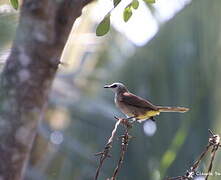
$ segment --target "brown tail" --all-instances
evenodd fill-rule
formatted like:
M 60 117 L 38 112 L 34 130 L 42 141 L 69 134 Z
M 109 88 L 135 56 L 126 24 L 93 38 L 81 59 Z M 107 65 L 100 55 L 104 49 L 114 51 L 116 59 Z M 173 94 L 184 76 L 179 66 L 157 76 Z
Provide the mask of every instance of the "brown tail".
M 161 112 L 178 112 L 183 113 L 189 111 L 189 108 L 181 107 L 167 107 L 157 106 L 158 110 Z

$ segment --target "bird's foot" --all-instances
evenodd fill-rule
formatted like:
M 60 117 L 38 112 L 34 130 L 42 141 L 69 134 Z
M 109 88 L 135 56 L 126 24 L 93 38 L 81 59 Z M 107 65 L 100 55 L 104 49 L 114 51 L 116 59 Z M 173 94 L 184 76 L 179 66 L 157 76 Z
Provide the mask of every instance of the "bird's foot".
M 136 120 L 135 116 L 132 116 L 125 119 L 126 120 L 128 121 L 128 123 L 132 124 L 137 121 Z
M 133 119 L 129 119 L 127 120 L 131 123 L 133 123 L 137 120 L 134 118 Z
M 135 117 L 134 119 L 129 119 L 128 122 L 132 124 L 136 122 L 136 121 Z

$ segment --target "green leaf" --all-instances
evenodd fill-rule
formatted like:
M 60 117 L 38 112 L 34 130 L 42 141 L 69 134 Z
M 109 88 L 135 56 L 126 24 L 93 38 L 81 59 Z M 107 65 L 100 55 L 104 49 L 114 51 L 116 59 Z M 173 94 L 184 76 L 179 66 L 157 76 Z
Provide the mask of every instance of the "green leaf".
M 97 27 L 96 30 L 96 35 L 98 36 L 102 36 L 108 33 L 108 32 L 110 28 L 110 13 L 108 13 L 100 23 Z
M 139 5 L 139 1 L 137 0 L 133 0 L 132 2 L 132 6 L 134 9 L 138 9 Z
M 123 18 L 126 23 L 131 17 L 132 15 L 131 5 L 128 5 L 124 10 L 123 14 Z
M 144 2 L 149 3 L 155 3 L 155 0 L 143 0 Z
M 13 8 L 17 10 L 19 5 L 18 0 L 10 0 L 10 2 L 13 7 Z
M 114 6 L 115 7 L 122 1 L 120 0 L 113 0 Z

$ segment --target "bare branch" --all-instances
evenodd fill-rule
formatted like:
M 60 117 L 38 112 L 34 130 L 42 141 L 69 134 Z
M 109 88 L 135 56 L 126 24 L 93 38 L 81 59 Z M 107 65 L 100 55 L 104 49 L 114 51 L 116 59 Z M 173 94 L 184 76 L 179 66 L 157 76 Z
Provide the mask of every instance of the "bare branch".
M 96 171 L 96 174 L 94 179 L 97 180 L 100 172 L 101 167 L 102 167 L 104 162 L 107 157 L 111 157 L 110 154 L 109 154 L 112 147 L 112 144 L 114 140 L 115 135 L 117 131 L 118 126 L 121 124 L 123 124 L 126 128 L 125 136 L 124 134 L 122 137 L 122 144 L 124 144 L 127 146 L 128 141 L 130 137 L 128 133 L 129 128 L 131 128 L 133 122 L 129 122 L 128 120 L 133 118 L 134 117 L 124 118 L 113 117 L 118 120 L 117 121 L 115 124 L 114 129 L 113 128 L 112 133 L 103 151 L 95 154 L 96 156 L 100 155 L 101 156 L 100 158 L 98 167 Z M 124 157 L 125 150 L 125 146 L 123 149 L 123 146 L 125 145 L 122 145 L 121 154 L 121 158 Z M 121 164 L 123 160 L 120 159 L 118 163 L 118 164 L 120 163 Z M 116 166 L 118 167 L 116 171 L 116 175 L 118 171 L 120 166 Z M 124 138 L 124 142 L 123 141 Z
M 98 167 L 96 171 L 95 180 L 97 180 L 100 172 L 100 170 L 103 164 L 104 160 L 108 157 L 110 157 L 109 153 L 111 148 L 112 148 L 112 145 L 114 137 L 116 133 L 118 127 L 122 120 L 123 119 L 119 119 L 116 123 L 114 129 L 112 131 L 111 137 L 109 138 L 107 143 L 103 151 L 95 154 L 96 156 L 101 155 L 99 162 L 99 163 Z
M 221 147 L 220 144 L 220 136 L 218 134 L 214 134 L 210 129 L 208 130 L 211 136 L 210 138 L 209 136 L 208 144 L 205 149 L 201 154 L 199 157 L 187 172 L 185 175 L 181 176 L 174 177 L 170 178 L 166 178 L 166 180 L 190 180 L 195 179 L 193 178 L 197 176 L 197 173 L 196 173 L 201 161 L 205 156 L 208 152 L 210 148 L 211 147 L 212 147 L 211 154 L 211 158 L 209 166 L 205 180 L 208 180 L 208 178 L 211 173 L 213 165 L 213 162 L 215 158 L 215 155 L 219 147 Z
M 125 132 L 125 134 L 121 136 L 121 148 L 120 157 L 117 165 L 115 169 L 112 177 L 111 180 L 116 180 L 117 175 L 123 163 L 124 157 L 127 150 L 127 148 L 129 141 L 132 137 L 129 134 L 129 128 L 131 128 L 127 126 Z
M 209 150 L 209 149 L 211 146 L 212 145 L 208 144 L 205 149 L 201 154 L 197 160 L 195 162 L 191 168 L 193 168 L 191 169 L 195 171 L 198 167 L 201 161 Z
M 209 166 L 205 180 L 207 180 L 210 173 L 211 173 L 213 165 L 213 160 L 214 162 L 215 156 L 217 151 L 220 146 L 220 136 L 218 135 L 213 134 L 211 130 L 212 137 L 208 139 L 210 140 L 209 141 L 210 143 L 213 147 L 211 151 L 211 158 Z

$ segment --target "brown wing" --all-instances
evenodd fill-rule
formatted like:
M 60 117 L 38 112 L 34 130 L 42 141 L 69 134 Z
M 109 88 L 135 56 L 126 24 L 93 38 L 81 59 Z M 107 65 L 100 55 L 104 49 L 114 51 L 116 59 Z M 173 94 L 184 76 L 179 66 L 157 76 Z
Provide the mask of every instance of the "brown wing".
M 147 108 L 155 110 L 157 110 L 157 107 L 146 100 L 133 94 L 128 92 L 125 92 L 120 95 L 118 100 L 129 105 L 142 108 Z

